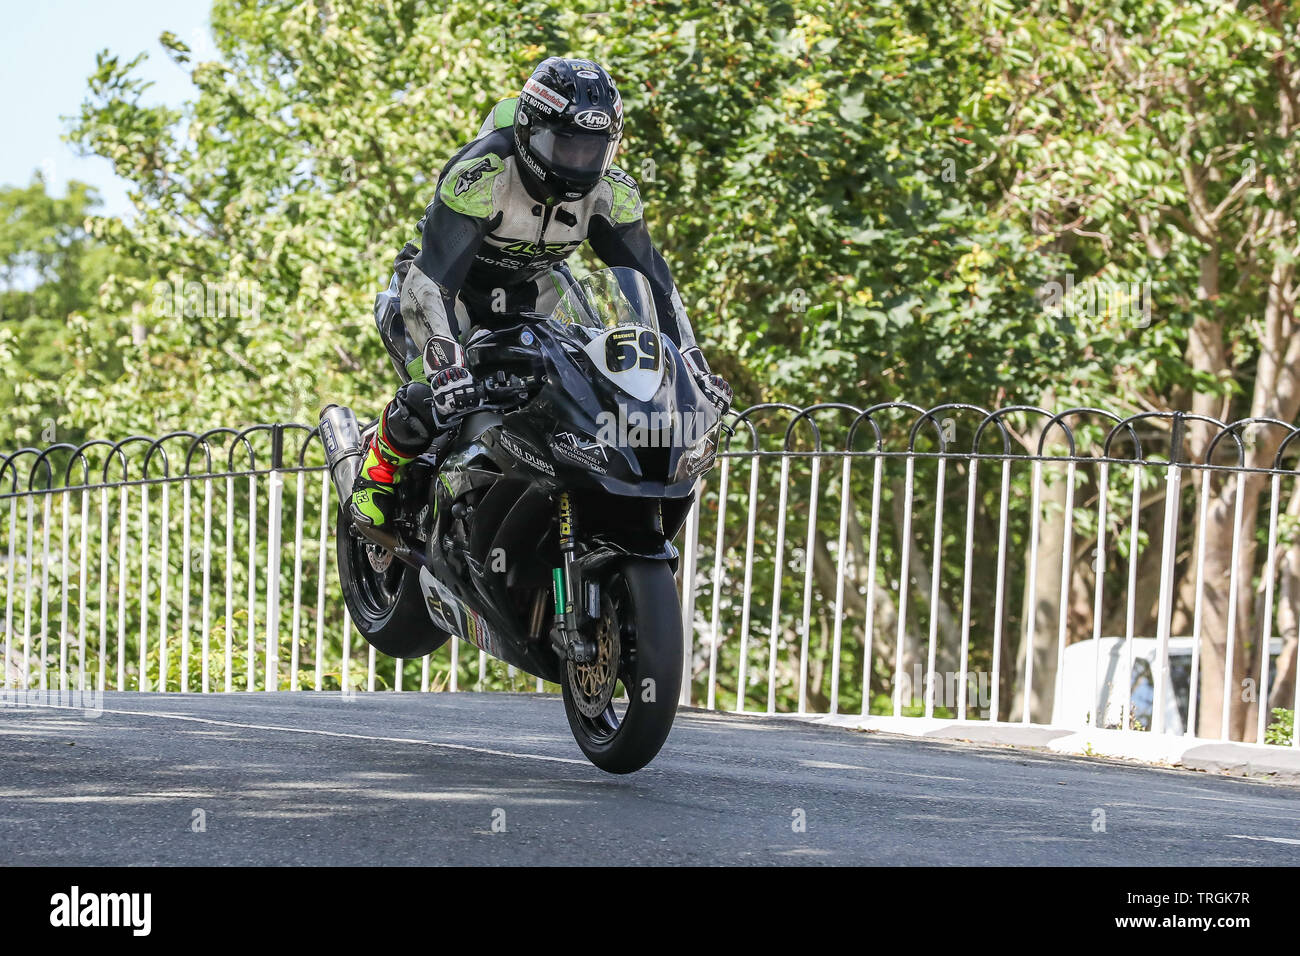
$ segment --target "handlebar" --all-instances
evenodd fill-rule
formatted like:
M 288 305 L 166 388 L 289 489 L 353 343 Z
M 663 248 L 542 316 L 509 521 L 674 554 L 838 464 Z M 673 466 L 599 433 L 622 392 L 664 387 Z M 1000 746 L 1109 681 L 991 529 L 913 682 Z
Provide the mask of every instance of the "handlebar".
M 475 380 L 471 386 L 478 402 L 452 412 L 444 417 L 440 415 L 436 406 L 430 405 L 435 424 L 441 429 L 448 428 L 474 412 L 513 410 L 527 401 L 541 381 L 535 376 L 522 377 L 498 371 L 493 377 Z

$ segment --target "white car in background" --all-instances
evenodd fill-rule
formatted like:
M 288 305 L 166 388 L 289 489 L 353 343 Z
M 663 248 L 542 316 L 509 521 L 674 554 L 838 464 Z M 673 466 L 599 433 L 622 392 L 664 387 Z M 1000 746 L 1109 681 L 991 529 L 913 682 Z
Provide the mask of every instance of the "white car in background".
M 1125 676 L 1128 672 L 1126 639 L 1122 637 L 1102 637 L 1100 641 L 1100 656 L 1097 660 L 1098 642 L 1090 639 L 1069 644 L 1065 649 L 1061 699 L 1054 704 L 1052 721 L 1054 725 L 1075 727 L 1090 726 L 1094 706 L 1100 709 L 1099 727 L 1117 728 L 1121 727 L 1125 697 Z M 1189 706 L 1193 638 L 1169 637 L 1165 677 L 1171 692 L 1166 693 L 1164 721 L 1166 733 L 1184 734 Z M 1135 637 L 1132 641 L 1132 676 L 1128 683 L 1131 696 L 1130 726 L 1146 730 L 1151 728 L 1155 689 L 1154 677 L 1158 656 L 1158 639 L 1151 637 Z M 1270 640 L 1269 686 L 1260 696 L 1266 700 L 1276 674 L 1276 660 L 1282 645 L 1280 637 Z

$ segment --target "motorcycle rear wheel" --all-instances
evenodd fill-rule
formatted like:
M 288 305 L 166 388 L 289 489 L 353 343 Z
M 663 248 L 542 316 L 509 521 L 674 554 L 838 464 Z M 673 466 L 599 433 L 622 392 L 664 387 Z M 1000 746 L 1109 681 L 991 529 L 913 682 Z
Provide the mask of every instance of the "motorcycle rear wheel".
M 340 509 L 337 525 L 337 553 L 340 581 L 345 602 L 354 625 L 364 638 L 381 653 L 400 659 L 420 658 L 441 647 L 451 635 L 437 628 L 432 622 L 419 581 L 418 572 L 378 546 L 353 533 L 347 513 Z
M 617 774 L 631 773 L 647 765 L 659 752 L 670 731 L 676 712 L 682 676 L 682 631 L 680 605 L 671 569 L 664 562 L 632 559 L 615 566 L 601 584 L 617 629 L 618 677 L 629 698 L 621 715 L 612 700 L 594 718 L 584 714 L 578 696 L 587 682 L 570 677 L 562 683 L 565 711 L 574 737 L 589 760 L 600 769 Z

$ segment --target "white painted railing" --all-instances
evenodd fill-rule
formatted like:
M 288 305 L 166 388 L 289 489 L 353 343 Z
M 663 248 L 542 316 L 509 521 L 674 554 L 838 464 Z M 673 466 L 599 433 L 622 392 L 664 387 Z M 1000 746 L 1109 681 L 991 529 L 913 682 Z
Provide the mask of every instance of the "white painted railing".
M 731 418 L 730 438 L 682 532 L 681 593 L 690 646 L 683 700 L 713 709 L 935 717 L 1092 727 L 1298 743 L 1282 722 L 1296 708 L 1294 643 L 1300 605 L 1300 498 L 1290 460 L 1298 430 L 1276 421 L 1221 423 L 1179 415 L 1116 416 L 1098 409 L 1042 410 L 888 404 L 865 410 L 844 406 L 757 406 Z M 5 690 L 146 690 L 150 691 L 544 689 L 539 682 L 454 642 L 418 662 L 378 658 L 351 627 L 338 589 L 333 542 L 336 503 L 315 432 L 302 425 L 259 426 L 23 450 L 0 458 L 0 551 Z

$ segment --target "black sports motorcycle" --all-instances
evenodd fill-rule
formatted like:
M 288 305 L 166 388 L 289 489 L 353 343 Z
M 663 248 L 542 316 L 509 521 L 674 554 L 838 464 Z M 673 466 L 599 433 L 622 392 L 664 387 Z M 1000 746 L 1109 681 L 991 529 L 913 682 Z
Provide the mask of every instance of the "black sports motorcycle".
M 697 481 L 714 464 L 720 414 L 697 386 L 676 346 L 660 333 L 648 281 L 637 271 L 613 267 L 576 280 L 562 273 L 567 290 L 551 315 L 527 315 L 510 327 L 474 332 L 465 349 L 483 405 L 452 415 L 443 441 L 410 465 L 397 487 L 397 506 L 386 530 L 357 529 L 341 508 L 336 542 L 343 593 L 354 624 L 377 650 L 397 658 L 421 658 L 455 636 L 536 677 L 561 685 L 567 718 L 581 749 L 595 765 L 614 774 L 637 771 L 657 755 L 674 720 L 682 677 L 683 639 L 680 604 L 674 580 L 679 553 L 672 543 L 693 503 Z M 340 500 L 347 500 L 367 440 L 350 409 L 332 405 L 322 413 L 321 435 Z M 406 378 L 410 346 L 394 342 L 391 330 L 384 336 L 399 372 Z

